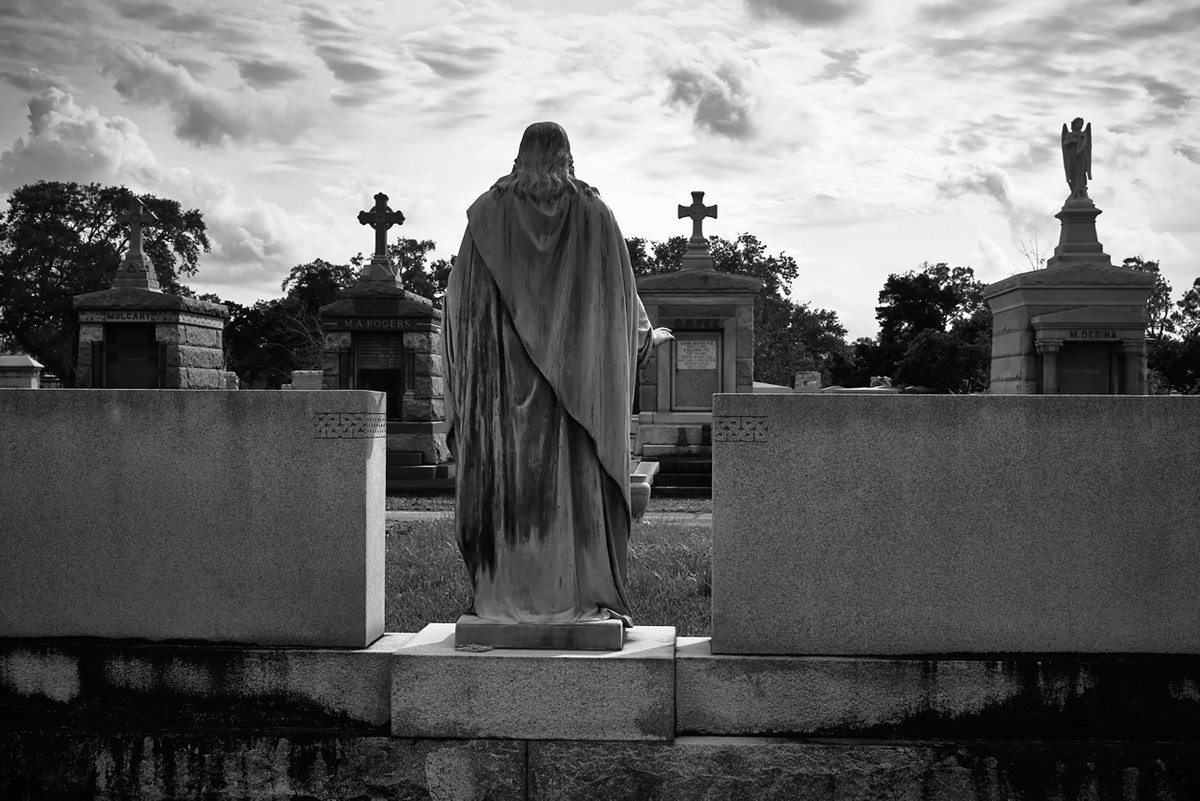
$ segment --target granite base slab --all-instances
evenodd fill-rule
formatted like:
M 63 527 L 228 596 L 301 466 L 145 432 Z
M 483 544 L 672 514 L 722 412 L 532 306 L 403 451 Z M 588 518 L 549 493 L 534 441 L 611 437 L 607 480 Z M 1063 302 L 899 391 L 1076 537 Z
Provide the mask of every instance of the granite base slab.
M 624 643 L 624 623 L 618 619 L 605 620 L 566 624 L 511 624 L 488 620 L 472 615 L 462 615 L 455 625 L 455 643 L 457 647 L 470 646 L 497 648 L 535 650 L 571 650 L 620 651 Z
M 998 799 L 1118 799 L 1136 801 L 1195 798 L 1200 782 L 1200 764 L 1195 743 L 953 742 L 926 743 L 850 741 L 810 741 L 755 737 L 681 737 L 671 743 L 528 742 L 528 799 L 564 801 L 679 799 L 849 801 L 994 801 Z
M 780 657 L 712 654 L 710 638 L 680 637 L 676 649 L 676 728 L 680 735 L 839 737 L 894 740 L 1117 741 L 1200 741 L 1200 694 L 1186 688 L 1200 687 L 1200 657 L 1056 655 L 972 659 L 957 657 L 900 658 Z
M 413 635 L 392 632 L 364 649 L 276 648 L 86 640 L 0 640 L 0 730 L 17 729 L 226 731 L 231 730 L 265 733 L 302 729 L 338 734 L 386 734 L 390 728 L 391 654 Z
M 392 735 L 398 737 L 444 738 L 478 738 L 667 741 L 674 736 L 674 627 L 638 626 L 627 630 L 624 649 L 615 652 L 501 649 L 480 652 L 455 649 L 455 624 L 431 624 L 394 652 L 392 682 Z

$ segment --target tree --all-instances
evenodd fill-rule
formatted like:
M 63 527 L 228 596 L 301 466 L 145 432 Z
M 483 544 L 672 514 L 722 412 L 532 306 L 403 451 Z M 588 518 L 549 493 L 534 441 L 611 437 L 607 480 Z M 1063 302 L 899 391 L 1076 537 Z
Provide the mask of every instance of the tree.
M 790 386 L 797 370 L 822 369 L 837 354 L 844 354 L 846 329 L 840 324 L 836 312 L 811 308 L 809 304 L 797 304 L 789 298 L 791 283 L 798 277 L 798 268 L 793 258 L 782 253 L 776 256 L 767 253 L 765 245 L 750 233 L 741 233 L 733 241 L 716 236 L 709 236 L 710 250 L 716 271 L 756 276 L 763 282 L 763 288 L 756 298 L 754 306 L 755 355 L 755 380 Z M 650 242 L 641 238 L 628 238 L 626 242 L 635 275 L 658 273 L 680 269 L 688 238 L 677 236 L 661 242 Z
M 1171 285 L 1160 275 L 1159 262 L 1137 256 L 1124 259 L 1123 266 L 1155 275 L 1155 286 L 1147 302 L 1147 313 L 1149 320 L 1147 331 L 1147 363 L 1152 391 L 1175 392 L 1183 394 L 1200 394 L 1200 279 L 1174 303 L 1171 298 Z
M 983 300 L 983 284 L 975 279 L 973 269 L 969 267 L 951 267 L 944 263 L 930 264 L 926 261 L 919 270 L 889 275 L 879 295 L 875 314 L 881 328 L 875 339 L 858 340 L 853 345 L 853 361 L 839 363 L 834 380 L 843 379 L 853 385 L 863 385 L 874 375 L 892 376 L 901 384 L 928 386 L 943 391 L 979 391 L 987 387 L 990 359 L 991 314 Z
M 1176 320 L 1173 314 L 1174 305 L 1171 299 L 1172 287 L 1161 274 L 1159 260 L 1145 260 L 1140 256 L 1124 258 L 1122 265 L 1126 268 L 1153 275 L 1156 282 L 1147 303 L 1147 313 L 1149 320 L 1146 334 L 1155 339 L 1160 339 L 1166 335 L 1175 331 Z
M 0 341 L 7 340 L 39 360 L 68 386 L 74 386 L 76 331 L 72 300 L 76 295 L 108 289 L 128 245 L 128 230 L 116 218 L 136 198 L 159 220 L 144 230 L 143 250 L 151 259 L 164 292 L 187 296 L 194 295 L 179 279 L 196 275 L 200 253 L 211 249 L 200 211 L 183 209 L 177 201 L 150 195 L 136 195 L 124 186 L 39 181 L 19 188 L 9 197 L 7 213 L 0 213 Z
M 285 297 L 259 301 L 248 307 L 230 303 L 231 318 L 226 330 L 226 349 L 229 365 L 247 385 L 276 387 L 289 380 L 292 370 L 322 369 L 324 344 L 319 308 L 336 300 L 340 292 L 354 283 L 366 257 L 360 252 L 339 266 L 320 259 L 293 267 L 280 286 Z M 388 256 L 397 268 L 403 284 L 408 290 L 431 299 L 440 307 L 454 258 L 427 263 L 427 254 L 437 246 L 434 241 L 403 238 L 388 245 Z

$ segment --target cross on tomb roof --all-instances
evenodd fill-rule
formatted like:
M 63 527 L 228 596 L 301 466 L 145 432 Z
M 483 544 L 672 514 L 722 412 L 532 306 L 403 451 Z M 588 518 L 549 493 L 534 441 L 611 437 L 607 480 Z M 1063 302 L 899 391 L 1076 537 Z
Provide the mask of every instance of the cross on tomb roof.
M 707 241 L 702 234 L 702 220 L 707 217 L 717 218 L 717 206 L 704 206 L 703 201 L 704 191 L 691 191 L 693 201 L 690 206 L 678 205 L 678 219 L 688 217 L 692 219 L 693 225 L 692 235 L 688 243 L 689 250 L 698 245 L 707 251 Z
M 129 249 L 114 278 L 113 286 L 159 290 L 159 283 L 151 260 L 143 250 L 143 227 L 150 224 L 156 224 L 160 220 L 135 197 L 130 205 L 117 217 L 118 222 L 129 225 L 130 235 Z
M 386 262 L 387 236 L 387 230 L 393 225 L 402 225 L 405 220 L 404 215 L 399 211 L 392 211 L 388 205 L 388 196 L 381 192 L 374 196 L 376 204 L 370 211 L 360 211 L 358 218 L 359 224 L 370 225 L 375 231 L 375 251 L 372 261 L 381 260 Z

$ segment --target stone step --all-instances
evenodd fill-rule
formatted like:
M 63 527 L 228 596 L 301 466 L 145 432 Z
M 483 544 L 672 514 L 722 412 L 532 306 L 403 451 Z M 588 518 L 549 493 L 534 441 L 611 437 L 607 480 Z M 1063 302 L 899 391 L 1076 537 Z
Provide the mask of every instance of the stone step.
M 423 456 L 421 452 L 399 451 L 388 451 L 386 455 L 386 462 L 388 467 L 410 465 L 421 465 L 423 461 Z
M 386 482 L 386 492 L 390 495 L 402 495 L 414 493 L 433 493 L 438 494 L 453 493 L 456 483 L 455 478 L 450 477 L 442 478 L 414 479 L 401 479 L 389 478 Z
M 707 486 L 698 487 L 660 486 L 656 484 L 652 490 L 652 498 L 656 497 L 663 498 L 707 498 L 711 497 L 711 487 Z
M 386 469 L 386 476 L 388 480 L 397 479 L 406 480 L 453 479 L 456 474 L 456 464 L 452 463 L 437 465 L 388 465 Z
M 660 472 L 655 480 L 654 488 L 658 489 L 662 487 L 702 487 L 711 488 L 712 482 L 712 474 L 678 473 L 672 473 Z
M 712 475 L 712 460 L 694 460 L 672 459 L 670 460 L 659 460 L 659 474 L 703 474 Z

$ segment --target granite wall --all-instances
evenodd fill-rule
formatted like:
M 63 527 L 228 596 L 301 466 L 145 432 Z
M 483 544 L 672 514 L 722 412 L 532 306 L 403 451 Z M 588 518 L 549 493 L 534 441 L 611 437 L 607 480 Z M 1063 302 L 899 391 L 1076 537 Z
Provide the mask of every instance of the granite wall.
M 5 553 L 0 562 L 0 637 L 99 637 L 361 647 L 383 634 L 384 424 L 381 394 L 362 391 L 310 392 L 209 392 L 197 390 L 11 390 L 0 393 L 0 523 Z
M 715 398 L 713 492 L 713 651 L 720 653 L 795 654 L 1200 653 L 1200 538 L 1196 537 L 1200 502 L 1200 398 L 1108 396 L 719 395 Z

